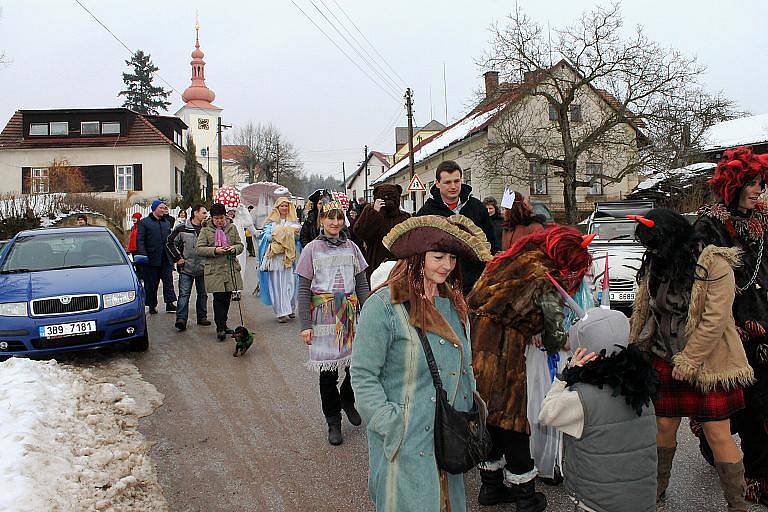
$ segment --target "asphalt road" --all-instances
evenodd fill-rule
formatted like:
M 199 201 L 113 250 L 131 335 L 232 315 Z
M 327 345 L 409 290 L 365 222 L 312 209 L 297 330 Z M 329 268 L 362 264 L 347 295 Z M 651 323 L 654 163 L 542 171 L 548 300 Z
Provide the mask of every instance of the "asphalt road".
M 248 278 L 243 303 L 246 325 L 255 332 L 255 344 L 243 358 L 232 358 L 233 341 L 216 342 L 214 328 L 197 326 L 192 318 L 186 331 L 178 334 L 173 326 L 174 315 L 163 313 L 149 317 L 151 338 L 149 351 L 134 358 L 144 378 L 166 396 L 163 405 L 140 423 L 140 429 L 153 446 L 152 453 L 160 483 L 172 512 L 269 511 L 373 511 L 367 495 L 367 448 L 364 428 L 344 423 L 345 444 L 334 448 L 327 443 L 325 422 L 320 409 L 317 375 L 304 368 L 306 349 L 297 337 L 298 323 L 278 324 L 271 311 L 250 294 L 256 281 Z M 681 428 L 680 443 L 667 500 L 662 510 L 678 512 L 725 511 L 725 506 L 715 471 L 700 458 L 689 431 Z M 549 511 L 573 511 L 561 485 L 555 488 L 540 486 L 550 501 Z M 474 471 L 466 476 L 469 510 L 477 510 L 478 475 Z M 239 322 L 233 302 L 231 327 Z M 513 505 L 481 510 L 514 510 Z

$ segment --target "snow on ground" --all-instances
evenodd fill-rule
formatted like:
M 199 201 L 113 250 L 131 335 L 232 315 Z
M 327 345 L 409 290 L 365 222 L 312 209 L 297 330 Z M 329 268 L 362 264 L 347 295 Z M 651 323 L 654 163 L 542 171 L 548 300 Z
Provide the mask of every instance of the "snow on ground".
M 4 484 L 0 496 L 0 510 L 8 512 L 106 510 L 115 511 L 140 510 L 163 511 L 167 510 L 149 455 L 149 446 L 137 429 L 139 417 L 149 414 L 162 403 L 162 396 L 153 386 L 141 380 L 137 370 L 128 360 L 120 359 L 104 363 L 104 369 L 60 365 L 54 360 L 46 361 L 12 358 L 0 364 L 0 480 Z

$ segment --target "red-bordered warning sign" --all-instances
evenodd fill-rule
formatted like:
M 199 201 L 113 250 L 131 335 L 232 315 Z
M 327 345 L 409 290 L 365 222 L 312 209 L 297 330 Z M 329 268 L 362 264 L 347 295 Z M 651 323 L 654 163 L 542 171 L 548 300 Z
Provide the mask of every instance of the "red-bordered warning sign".
M 424 192 L 427 190 L 417 174 L 415 174 L 412 179 L 407 189 L 408 192 L 420 192 L 418 191 Z

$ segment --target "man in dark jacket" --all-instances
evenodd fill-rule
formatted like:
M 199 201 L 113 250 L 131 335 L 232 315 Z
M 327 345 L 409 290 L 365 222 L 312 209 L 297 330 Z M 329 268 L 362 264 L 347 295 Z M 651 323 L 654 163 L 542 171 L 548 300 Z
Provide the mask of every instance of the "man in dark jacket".
M 179 274 L 179 293 L 175 327 L 180 331 L 185 330 L 188 318 L 189 302 L 193 284 L 196 289 L 196 312 L 197 324 L 207 326 L 212 324 L 207 318 L 207 296 L 204 279 L 204 269 L 205 259 L 197 255 L 196 251 L 197 239 L 203 224 L 207 217 L 207 210 L 202 204 L 192 206 L 190 218 L 186 222 L 174 228 L 167 240 L 166 246 L 177 266 Z
M 455 161 L 447 160 L 439 164 L 436 170 L 436 182 L 430 191 L 432 196 L 425 203 L 415 216 L 430 215 L 438 215 L 446 217 L 456 214 L 460 214 L 472 220 L 485 234 L 492 248 L 496 246 L 494 228 L 487 210 L 481 201 L 471 196 L 472 188 L 468 185 L 462 183 L 462 170 Z M 464 294 L 468 294 L 472 287 L 484 270 L 484 264 L 461 261 Z
M 167 218 L 169 209 L 163 201 L 157 199 L 152 202 L 150 214 L 139 222 L 137 234 L 137 253 L 148 257 L 148 263 L 143 267 L 146 298 L 146 304 L 149 308 L 150 314 L 157 314 L 157 294 L 160 281 L 163 281 L 163 294 L 166 305 L 166 312 L 176 312 L 175 304 L 176 298 L 173 282 L 172 267 L 173 263 L 166 249 L 166 242 L 172 227 Z

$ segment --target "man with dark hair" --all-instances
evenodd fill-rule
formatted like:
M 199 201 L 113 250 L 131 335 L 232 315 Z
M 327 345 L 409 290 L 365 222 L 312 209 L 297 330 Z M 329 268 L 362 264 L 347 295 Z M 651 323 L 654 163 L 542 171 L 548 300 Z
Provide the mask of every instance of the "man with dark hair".
M 462 169 L 455 161 L 447 160 L 440 163 L 436 170 L 436 181 L 430 191 L 432 197 L 427 200 L 422 208 L 417 212 L 415 216 L 432 215 L 438 215 L 446 217 L 457 214 L 465 216 L 474 222 L 484 232 L 491 247 L 496 247 L 494 228 L 490 217 L 486 208 L 481 201 L 471 195 L 472 190 L 471 186 L 462 183 Z M 467 294 L 480 276 L 485 264 L 461 261 L 461 265 L 464 293 Z
M 205 259 L 198 255 L 196 251 L 197 239 L 208 214 L 207 209 L 201 204 L 194 204 L 191 209 L 191 214 L 184 224 L 179 224 L 171 233 L 167 240 L 166 246 L 177 266 L 179 277 L 178 283 L 179 289 L 178 303 L 175 326 L 178 331 L 185 331 L 188 318 L 190 295 L 194 283 L 196 290 L 196 314 L 197 324 L 207 326 L 212 324 L 207 318 L 207 296 L 204 278 L 204 269 Z
M 137 253 L 148 257 L 148 262 L 143 267 L 146 296 L 146 304 L 149 308 L 150 314 L 157 314 L 157 294 L 161 279 L 163 284 L 163 294 L 166 305 L 166 312 L 176 312 L 176 295 L 174 290 L 172 269 L 173 263 L 165 245 L 172 228 L 172 225 L 168 219 L 169 208 L 164 201 L 157 199 L 152 202 L 150 214 L 139 221 L 137 235 Z
M 78 228 L 79 227 L 89 226 L 88 225 L 88 220 L 86 215 L 85 214 L 82 214 L 78 215 L 76 220 Z

